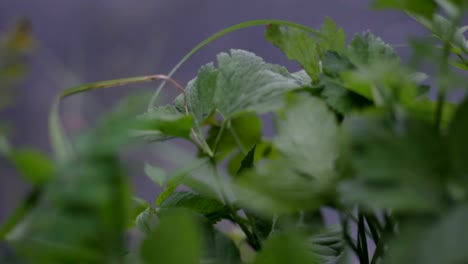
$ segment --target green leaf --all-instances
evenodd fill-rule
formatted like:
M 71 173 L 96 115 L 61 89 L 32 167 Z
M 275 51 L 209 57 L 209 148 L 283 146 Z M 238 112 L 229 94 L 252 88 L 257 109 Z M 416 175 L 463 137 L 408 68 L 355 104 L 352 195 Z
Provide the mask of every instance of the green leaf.
M 352 63 L 358 66 L 362 66 L 385 62 L 386 63 L 399 63 L 400 59 L 391 46 L 387 44 L 380 38 L 376 36 L 369 32 L 365 32 L 362 36 L 360 35 L 356 35 L 348 46 L 348 50 L 347 54 Z
M 296 263 L 309 263 L 311 264 L 320 263 L 311 251 L 307 247 L 303 236 L 295 232 L 291 232 L 285 233 L 278 234 L 273 237 L 266 242 L 264 248 L 258 254 L 255 259 L 254 264 L 273 264 Z
M 369 209 L 379 209 L 390 208 L 396 211 L 413 212 L 433 212 L 443 207 L 445 186 L 443 182 L 444 176 L 448 171 L 449 164 L 447 152 L 436 132 L 430 124 L 408 118 L 399 120 L 395 124 L 386 119 L 384 114 L 368 114 L 350 116 L 344 120 L 343 159 L 351 163 L 353 168 L 350 176 L 356 177 L 343 181 L 338 191 L 343 195 L 342 200 L 347 204 L 358 203 Z
M 415 13 L 428 18 L 432 18 L 433 15 L 437 9 L 436 1 L 432 0 L 375 0 L 373 6 L 373 7 L 378 8 L 391 8 L 398 9 L 404 11 Z
M 320 83 L 324 86 L 320 96 L 323 97 L 326 102 L 330 108 L 343 115 L 347 114 L 354 110 L 361 109 L 368 106 L 372 105 L 372 101 L 358 94 L 353 92 L 345 87 L 342 83 L 336 80 L 326 76 L 322 76 L 320 79 Z
M 190 210 L 204 215 L 210 222 L 215 223 L 222 219 L 230 218 L 230 209 L 225 205 L 217 200 L 210 198 L 205 197 L 195 193 L 184 191 L 179 192 L 175 192 L 169 195 L 160 205 L 160 209 L 165 209 L 177 207 L 180 208 L 185 208 Z
M 154 209 L 150 207 L 147 207 L 146 209 L 139 214 L 138 215 L 135 220 L 136 226 L 141 232 L 148 235 L 154 227 L 157 221 L 157 217 L 156 213 Z
M 468 100 L 466 97 L 463 102 L 459 105 L 455 115 L 453 119 L 450 123 L 448 135 L 448 145 L 451 155 L 451 157 L 455 171 L 459 179 L 463 180 L 465 187 L 465 191 L 468 186 L 468 165 L 466 159 L 468 156 L 468 137 L 467 139 L 468 131 Z
M 345 50 L 346 36 L 342 28 L 339 28 L 334 21 L 327 16 L 322 26 L 322 30 L 319 36 L 318 45 L 320 50 L 323 55 L 326 51 L 334 51 L 338 53 L 343 53 Z
M 271 142 L 265 141 L 263 140 L 258 142 L 255 146 L 255 151 L 253 159 L 253 163 L 259 162 L 262 158 L 269 159 L 277 159 L 281 156 L 273 146 Z M 240 174 L 241 163 L 246 157 L 242 151 L 238 151 L 236 155 L 229 161 L 227 169 L 230 174 L 234 176 Z
M 193 114 L 198 125 L 200 125 L 212 115 L 216 108 L 214 97 L 217 85 L 218 71 L 211 62 L 210 63 L 202 67 L 199 72 L 197 77 L 189 82 L 185 90 L 187 97 L 187 103 L 189 111 Z M 180 112 L 185 112 L 184 99 L 184 94 L 181 94 L 175 99 L 174 103 Z
M 166 212 L 161 218 L 158 224 L 150 234 L 146 238 L 143 242 L 141 248 L 141 257 L 146 263 L 185 264 L 199 264 L 201 256 L 201 244 L 202 240 L 200 231 L 197 226 L 193 215 L 185 211 L 178 211 Z
M 236 174 L 240 174 L 241 173 L 245 170 L 250 169 L 254 167 L 254 161 L 256 145 L 253 146 L 253 147 L 242 160 L 241 163 L 241 165 L 236 173 Z
M 393 264 L 412 264 L 416 263 L 427 264 L 445 263 L 450 264 L 465 263 L 468 259 L 468 254 L 465 249 L 468 242 L 468 229 L 466 225 L 468 218 L 468 207 L 465 205 L 459 205 L 446 212 L 436 219 L 428 220 L 427 218 L 423 220 L 414 221 L 409 224 L 402 226 L 400 234 L 389 244 L 389 249 L 386 253 L 386 263 Z
M 161 187 L 165 184 L 167 176 L 166 177 L 166 172 L 162 169 L 158 167 L 153 166 L 148 164 L 145 164 L 145 166 L 144 170 L 146 175 L 155 183 Z
M 21 149 L 19 150 L 15 150 L 11 152 L 9 157 L 21 175 L 30 182 L 34 184 L 43 184 L 49 180 L 52 179 L 55 173 L 55 169 L 54 165 L 48 157 L 41 153 L 37 151 L 30 149 Z
M 296 168 L 291 168 L 287 161 L 281 160 L 265 161 L 257 165 L 255 170 L 247 170 L 238 177 L 234 178 L 233 190 L 237 198 L 237 202 L 242 206 L 246 208 L 255 210 L 267 215 L 298 212 L 302 210 L 317 209 L 324 201 L 322 193 L 326 188 L 326 184 L 311 179 L 302 175 L 298 174 Z
M 202 263 L 225 264 L 238 264 L 242 263 L 239 250 L 234 241 L 224 234 L 212 226 L 211 225 L 204 228 L 204 248 L 202 258 Z
M 240 149 L 242 151 L 250 150 L 257 142 L 261 140 L 262 134 L 262 120 L 255 113 L 244 113 L 232 118 L 228 123 L 222 124 L 226 127 L 223 128 L 219 126 L 212 126 L 208 132 L 207 144 L 215 151 L 215 156 L 217 160 L 222 160 L 236 149 Z M 223 130 L 222 135 L 219 137 L 220 130 Z
M 341 256 L 344 252 L 346 244 L 342 236 L 342 232 L 341 226 L 337 225 L 335 226 L 331 226 L 324 228 L 318 232 L 308 238 L 308 244 L 310 249 L 314 254 L 319 262 L 319 263 L 323 263 L 331 261 Z
M 252 53 L 241 50 L 231 50 L 231 54 L 224 53 L 218 54 L 218 65 L 219 71 L 214 99 L 216 105 L 219 112 L 227 119 L 239 113 L 247 111 L 253 111 L 259 113 L 264 113 L 276 110 L 282 106 L 283 100 L 283 94 L 285 91 L 302 87 L 300 83 L 290 76 L 286 76 L 284 69 L 278 67 L 264 62 L 261 58 L 256 56 Z
M 304 94 L 290 94 L 287 98 L 287 105 L 285 110 L 279 116 L 276 121 L 277 134 L 274 140 L 274 144 L 290 164 L 298 172 L 312 177 L 318 179 L 326 180 L 334 175 L 334 163 L 338 156 L 338 147 L 337 143 L 338 135 L 338 125 L 334 113 L 330 111 L 325 103 L 321 99 Z
M 288 59 L 298 62 L 305 70 L 312 80 L 316 81 L 320 72 L 320 67 L 319 63 L 320 57 L 318 51 L 317 43 L 315 39 L 309 36 L 308 32 L 299 29 L 282 27 L 276 24 L 272 24 L 267 27 L 266 35 L 266 39 L 276 46 L 281 49 Z
M 157 107 L 151 110 L 139 117 L 141 123 L 134 132 L 134 135 L 143 137 L 146 141 L 155 141 L 167 139 L 167 138 L 172 136 L 190 139 L 190 135 L 193 124 L 193 116 L 180 113 L 175 106 L 167 105 L 168 106 Z

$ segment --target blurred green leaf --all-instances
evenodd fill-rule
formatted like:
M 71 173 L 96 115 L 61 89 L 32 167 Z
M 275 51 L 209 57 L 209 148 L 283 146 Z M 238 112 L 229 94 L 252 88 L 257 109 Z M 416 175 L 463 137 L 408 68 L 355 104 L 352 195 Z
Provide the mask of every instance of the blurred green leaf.
M 144 170 L 146 175 L 155 183 L 161 187 L 165 184 L 167 178 L 166 173 L 164 170 L 158 167 L 153 166 L 149 164 L 145 164 Z
M 141 249 L 141 256 L 145 263 L 186 264 L 199 264 L 201 257 L 201 246 L 202 240 L 201 233 L 193 216 L 186 211 L 176 210 L 164 214 L 160 219 L 159 223 L 143 242 Z
M 344 252 L 346 244 L 342 235 L 342 231 L 341 226 L 337 225 L 324 228 L 308 238 L 308 245 L 310 249 L 316 257 L 319 263 L 326 263 L 330 261 L 335 260 L 341 256 Z
M 250 149 L 262 138 L 262 120 L 255 113 L 245 113 L 236 116 L 230 120 L 228 124 L 222 124 L 229 127 L 223 128 L 215 125 L 211 127 L 208 133 L 207 143 L 215 152 L 215 158 L 218 160 L 222 160 L 236 149 L 239 149 L 239 144 L 242 152 Z M 224 130 L 220 138 L 219 134 L 222 129 Z M 216 142 L 217 144 L 215 149 Z
M 215 228 L 211 226 L 206 226 L 203 231 L 204 237 L 204 248 L 202 258 L 202 263 L 225 264 L 238 264 L 242 263 L 239 250 L 234 242 L 227 236 Z
M 167 139 L 167 138 L 172 136 L 190 139 L 190 135 L 193 124 L 193 116 L 180 113 L 175 106 L 168 105 L 165 106 L 154 108 L 139 117 L 140 124 L 134 132 L 134 135 L 143 137 L 146 141 L 155 141 Z
M 30 182 L 34 184 L 43 184 L 55 176 L 55 167 L 51 160 L 45 155 L 35 150 L 29 149 L 19 149 L 11 152 L 9 157 L 19 172 L 21 176 L 28 180 Z
M 296 263 L 306 263 L 311 264 L 320 263 L 314 254 L 308 249 L 306 245 L 305 238 L 301 235 L 296 232 L 290 232 L 288 233 L 284 233 L 278 234 L 273 237 L 266 242 L 264 247 L 255 258 L 254 264 L 273 264 Z
M 447 151 L 432 126 L 424 122 L 408 119 L 400 120 L 394 124 L 380 114 L 353 115 L 345 119 L 344 124 L 345 139 L 343 159 L 347 159 L 353 166 L 353 178 L 342 182 L 338 191 L 342 194 L 343 203 L 350 204 L 356 202 L 370 209 L 381 209 L 390 208 L 396 211 L 415 212 L 428 211 L 433 212 L 444 207 L 444 193 L 445 187 L 443 181 L 445 173 L 450 172 Z
M 236 177 L 234 181 L 233 190 L 237 198 L 237 202 L 243 207 L 255 210 L 268 215 L 297 212 L 302 210 L 315 209 L 323 202 L 322 194 L 328 185 L 303 175 L 298 174 L 297 170 L 284 160 L 276 160 L 274 161 L 267 161 L 261 162 L 257 165 L 255 170 L 249 170 Z
M 285 110 L 278 117 L 276 121 L 277 134 L 273 141 L 278 150 L 282 153 L 289 164 L 298 172 L 316 179 L 326 180 L 334 175 L 334 163 L 338 156 L 338 147 L 337 143 L 338 135 L 338 125 L 335 115 L 331 112 L 323 101 L 317 98 L 307 95 L 291 94 L 287 96 L 287 105 Z
M 466 159 L 468 156 L 468 137 L 467 139 L 468 131 L 468 100 L 466 97 L 463 102 L 459 105 L 455 115 L 453 119 L 450 123 L 448 135 L 448 146 L 450 150 L 451 156 L 452 161 L 454 165 L 455 171 L 457 174 L 457 178 L 459 178 L 464 182 L 465 186 L 465 193 L 468 188 L 468 165 Z
M 169 195 L 160 205 L 160 209 L 181 208 L 185 208 L 203 215 L 211 222 L 209 223 L 215 223 L 222 219 L 229 219 L 231 212 L 230 208 L 217 200 L 201 196 L 201 195 L 186 191 L 181 191 L 179 192 L 175 192 Z
M 378 8 L 391 8 L 398 9 L 404 11 L 415 13 L 428 18 L 432 18 L 433 15 L 437 9 L 437 1 L 431 0 L 374 0 L 373 7 Z
M 151 231 L 154 227 L 158 219 L 156 213 L 154 209 L 148 206 L 145 210 L 138 214 L 135 221 L 136 225 L 137 228 L 142 232 L 147 235 L 151 233 Z

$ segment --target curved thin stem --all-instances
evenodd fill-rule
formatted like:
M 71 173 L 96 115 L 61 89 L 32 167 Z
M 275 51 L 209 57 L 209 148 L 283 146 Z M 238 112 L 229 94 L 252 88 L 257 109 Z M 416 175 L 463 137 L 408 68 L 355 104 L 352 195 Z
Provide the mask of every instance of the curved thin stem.
M 36 187 L 30 191 L 24 199 L 11 215 L 5 221 L 0 228 L 0 241 L 3 241 L 10 231 L 28 214 L 37 202 L 39 198 L 41 191 L 40 187 Z

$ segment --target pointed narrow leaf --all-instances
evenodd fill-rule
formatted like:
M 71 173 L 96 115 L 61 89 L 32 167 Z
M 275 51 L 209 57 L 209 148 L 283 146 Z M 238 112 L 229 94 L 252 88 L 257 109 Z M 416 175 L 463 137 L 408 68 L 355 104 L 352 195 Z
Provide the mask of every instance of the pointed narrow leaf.
M 161 187 L 165 184 L 167 178 L 166 174 L 164 170 L 158 167 L 153 166 L 149 164 L 145 164 L 144 170 L 146 175 L 154 182 Z

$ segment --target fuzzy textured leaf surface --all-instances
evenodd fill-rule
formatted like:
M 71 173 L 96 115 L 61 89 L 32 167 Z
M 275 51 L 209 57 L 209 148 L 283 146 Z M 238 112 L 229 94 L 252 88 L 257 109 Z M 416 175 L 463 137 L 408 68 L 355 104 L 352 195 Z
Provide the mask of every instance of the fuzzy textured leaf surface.
M 277 135 L 274 140 L 275 145 L 289 163 L 299 172 L 317 179 L 324 179 L 333 175 L 334 163 L 338 156 L 338 125 L 334 113 L 330 111 L 325 103 L 321 99 L 304 94 L 292 94 L 287 96 L 287 106 L 284 112 L 280 114 L 276 121 Z

